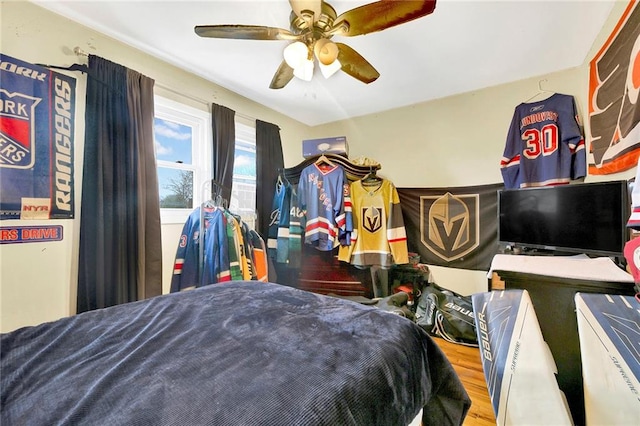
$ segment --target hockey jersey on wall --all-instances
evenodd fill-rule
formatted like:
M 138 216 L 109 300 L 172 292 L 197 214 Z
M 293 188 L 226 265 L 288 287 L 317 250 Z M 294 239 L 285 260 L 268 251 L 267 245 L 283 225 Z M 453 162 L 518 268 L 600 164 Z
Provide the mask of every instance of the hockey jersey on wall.
M 395 264 L 408 264 L 407 238 L 399 199 L 396 188 L 391 181 L 384 179 L 376 186 L 365 186 L 361 180 L 353 182 L 351 186 L 351 200 L 353 213 L 354 229 L 351 234 L 351 244 L 347 246 L 340 246 L 338 259 L 360 267 L 373 266 L 388 268 Z
M 338 245 L 340 240 L 347 244 L 350 232 L 353 228 L 349 195 L 349 186 L 344 169 L 339 165 L 320 164 L 316 162 L 303 169 L 298 183 L 297 194 L 301 209 L 305 212 L 306 220 L 304 231 L 304 242 L 313 246 L 322 251 L 330 251 Z
M 574 98 L 569 95 L 555 93 L 548 98 L 537 102 L 522 103 L 516 107 L 508 133 L 502 160 L 500 166 L 506 189 L 564 184 L 586 176 L 586 162 L 585 143 L 579 123 Z

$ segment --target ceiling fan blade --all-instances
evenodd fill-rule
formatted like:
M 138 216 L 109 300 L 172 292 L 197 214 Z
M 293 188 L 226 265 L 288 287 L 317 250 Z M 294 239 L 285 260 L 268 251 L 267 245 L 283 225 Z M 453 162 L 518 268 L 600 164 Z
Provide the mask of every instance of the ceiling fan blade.
M 334 31 L 331 32 L 335 35 L 352 36 L 362 35 L 383 30 L 395 26 L 402 24 L 427 15 L 434 11 L 436 4 L 436 0 L 425 0 L 421 1 L 407 0 L 384 0 L 367 4 L 350 10 L 338 16 L 333 25 Z
M 194 28 L 196 34 L 203 37 L 230 39 L 265 40 L 296 40 L 300 37 L 287 30 L 283 29 L 263 26 L 243 25 L 202 25 Z
M 269 87 L 272 89 L 280 89 L 284 87 L 294 76 L 294 70 L 285 62 L 287 61 L 282 61 L 278 69 L 273 77 Z
M 336 43 L 339 49 L 338 57 L 337 58 L 340 62 L 342 71 L 359 80 L 367 84 L 368 84 L 376 80 L 380 75 L 378 71 L 363 57 L 352 48 L 342 43 Z
M 302 12 L 306 10 L 312 12 L 315 20 L 317 20 L 321 13 L 322 7 L 322 0 L 289 0 L 292 9 L 298 17 L 303 17 Z

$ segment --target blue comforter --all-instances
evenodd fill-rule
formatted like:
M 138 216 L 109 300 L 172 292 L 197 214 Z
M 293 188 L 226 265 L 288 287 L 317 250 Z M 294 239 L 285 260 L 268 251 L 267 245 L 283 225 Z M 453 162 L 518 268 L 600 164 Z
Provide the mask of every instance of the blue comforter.
M 275 284 L 255 282 L 231 282 L 89 312 L 32 327 L 23 328 L 0 336 L 1 424 L 6 425 L 299 425 L 407 425 L 424 406 L 423 422 L 434 425 L 461 424 L 471 403 L 451 365 L 429 336 L 410 320 L 372 307 Z

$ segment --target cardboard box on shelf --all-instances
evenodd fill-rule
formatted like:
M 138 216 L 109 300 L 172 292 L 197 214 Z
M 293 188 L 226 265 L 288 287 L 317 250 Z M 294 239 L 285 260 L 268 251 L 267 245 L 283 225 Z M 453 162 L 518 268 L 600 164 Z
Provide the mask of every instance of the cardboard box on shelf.
M 345 136 L 338 136 L 336 137 L 332 137 L 316 139 L 303 140 L 302 143 L 303 157 L 308 158 L 324 154 L 331 154 L 342 155 L 348 158 L 348 144 Z

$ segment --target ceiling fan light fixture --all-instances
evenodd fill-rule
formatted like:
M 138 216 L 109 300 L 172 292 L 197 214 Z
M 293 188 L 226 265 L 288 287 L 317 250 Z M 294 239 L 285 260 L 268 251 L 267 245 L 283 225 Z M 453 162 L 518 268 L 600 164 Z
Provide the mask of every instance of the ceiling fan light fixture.
M 300 64 L 300 65 L 294 68 L 294 76 L 302 80 L 307 81 L 311 81 L 313 76 L 314 67 L 314 63 L 312 59 L 310 60 L 304 59 Z
M 327 79 L 331 77 L 334 74 L 341 69 L 342 66 L 339 60 L 336 59 L 335 61 L 328 65 L 325 65 L 320 62 L 319 65 L 320 70 L 323 76 Z
M 273 89 L 282 89 L 295 76 L 309 82 L 312 78 L 314 63 L 317 57 L 322 74 L 327 78 L 340 69 L 350 76 L 366 84 L 372 83 L 380 76 L 379 72 L 360 54 L 344 43 L 335 43 L 330 40 L 335 36 L 351 37 L 373 33 L 406 23 L 430 14 L 435 10 L 436 0 L 404 1 L 376 1 L 350 9 L 338 15 L 333 7 L 325 0 L 289 0 L 291 11 L 289 15 L 290 29 L 253 25 L 197 25 L 194 29 L 198 36 L 211 38 L 255 40 L 284 40 L 292 42 L 283 51 L 284 58 L 273 77 L 269 87 Z
M 307 45 L 302 42 L 298 41 L 288 45 L 283 52 L 283 56 L 285 61 L 289 66 L 295 70 L 300 67 L 304 62 L 308 60 L 308 49 Z
M 325 65 L 329 65 L 333 63 L 337 58 L 339 52 L 337 45 L 328 39 L 324 38 L 317 40 L 314 46 L 314 52 L 316 57 L 321 64 Z

